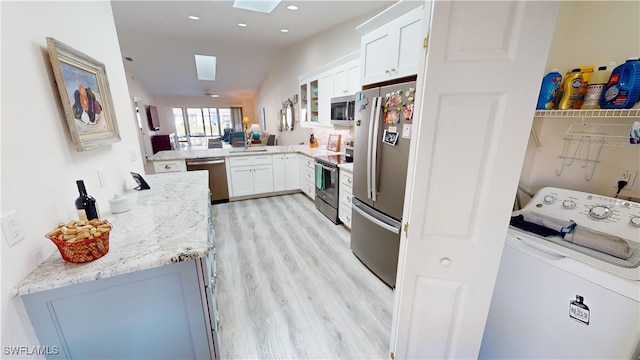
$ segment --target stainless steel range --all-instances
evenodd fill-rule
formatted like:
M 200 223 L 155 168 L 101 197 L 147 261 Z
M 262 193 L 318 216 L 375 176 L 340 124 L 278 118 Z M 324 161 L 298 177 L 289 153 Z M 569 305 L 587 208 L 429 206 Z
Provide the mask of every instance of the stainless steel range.
M 327 155 L 315 157 L 316 163 L 316 169 L 315 173 L 316 177 L 315 182 L 316 187 L 315 192 L 316 192 L 315 203 L 316 208 L 335 224 L 340 224 L 341 222 L 338 217 L 339 189 L 339 164 L 349 162 L 345 155 Z

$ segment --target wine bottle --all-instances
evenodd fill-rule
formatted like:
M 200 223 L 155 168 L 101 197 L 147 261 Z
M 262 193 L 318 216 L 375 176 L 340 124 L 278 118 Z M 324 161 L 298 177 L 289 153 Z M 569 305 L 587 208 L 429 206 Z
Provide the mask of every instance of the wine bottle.
M 99 214 L 95 198 L 87 194 L 86 188 L 83 180 L 77 180 L 76 182 L 78 189 L 79 193 L 79 197 L 75 201 L 75 206 L 78 214 L 79 220 L 86 220 L 99 219 Z

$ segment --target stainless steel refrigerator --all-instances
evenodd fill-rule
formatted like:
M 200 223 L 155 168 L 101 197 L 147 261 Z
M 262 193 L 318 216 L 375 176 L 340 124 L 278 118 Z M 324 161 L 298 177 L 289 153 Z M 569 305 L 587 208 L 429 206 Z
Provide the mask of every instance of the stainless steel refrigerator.
M 414 121 L 413 112 L 416 82 L 407 82 L 365 90 L 356 94 L 354 137 L 353 191 L 351 235 L 351 249 L 361 262 L 389 286 L 394 287 L 397 269 L 402 215 L 411 132 Z

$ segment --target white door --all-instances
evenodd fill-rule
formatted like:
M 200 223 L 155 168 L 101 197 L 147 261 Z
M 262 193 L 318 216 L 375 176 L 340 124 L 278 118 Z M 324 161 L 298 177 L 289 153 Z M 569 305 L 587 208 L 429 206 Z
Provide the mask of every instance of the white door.
M 418 78 L 417 111 L 411 151 L 403 221 L 410 226 L 402 233 L 390 351 L 398 358 L 476 358 L 479 351 L 512 206 L 553 30 L 559 2 L 515 1 L 511 2 L 457 1 L 435 1 L 433 5 L 433 16 L 429 16 L 430 2 L 425 7 L 425 25 L 431 24 L 429 51 L 422 59 Z

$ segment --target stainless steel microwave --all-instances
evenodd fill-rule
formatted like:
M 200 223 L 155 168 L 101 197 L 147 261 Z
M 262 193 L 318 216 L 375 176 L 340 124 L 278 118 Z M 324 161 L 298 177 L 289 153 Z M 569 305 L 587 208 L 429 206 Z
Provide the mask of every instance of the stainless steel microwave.
M 353 126 L 355 111 L 355 95 L 348 95 L 350 96 L 335 97 L 331 99 L 331 124 L 336 125 L 349 126 Z

